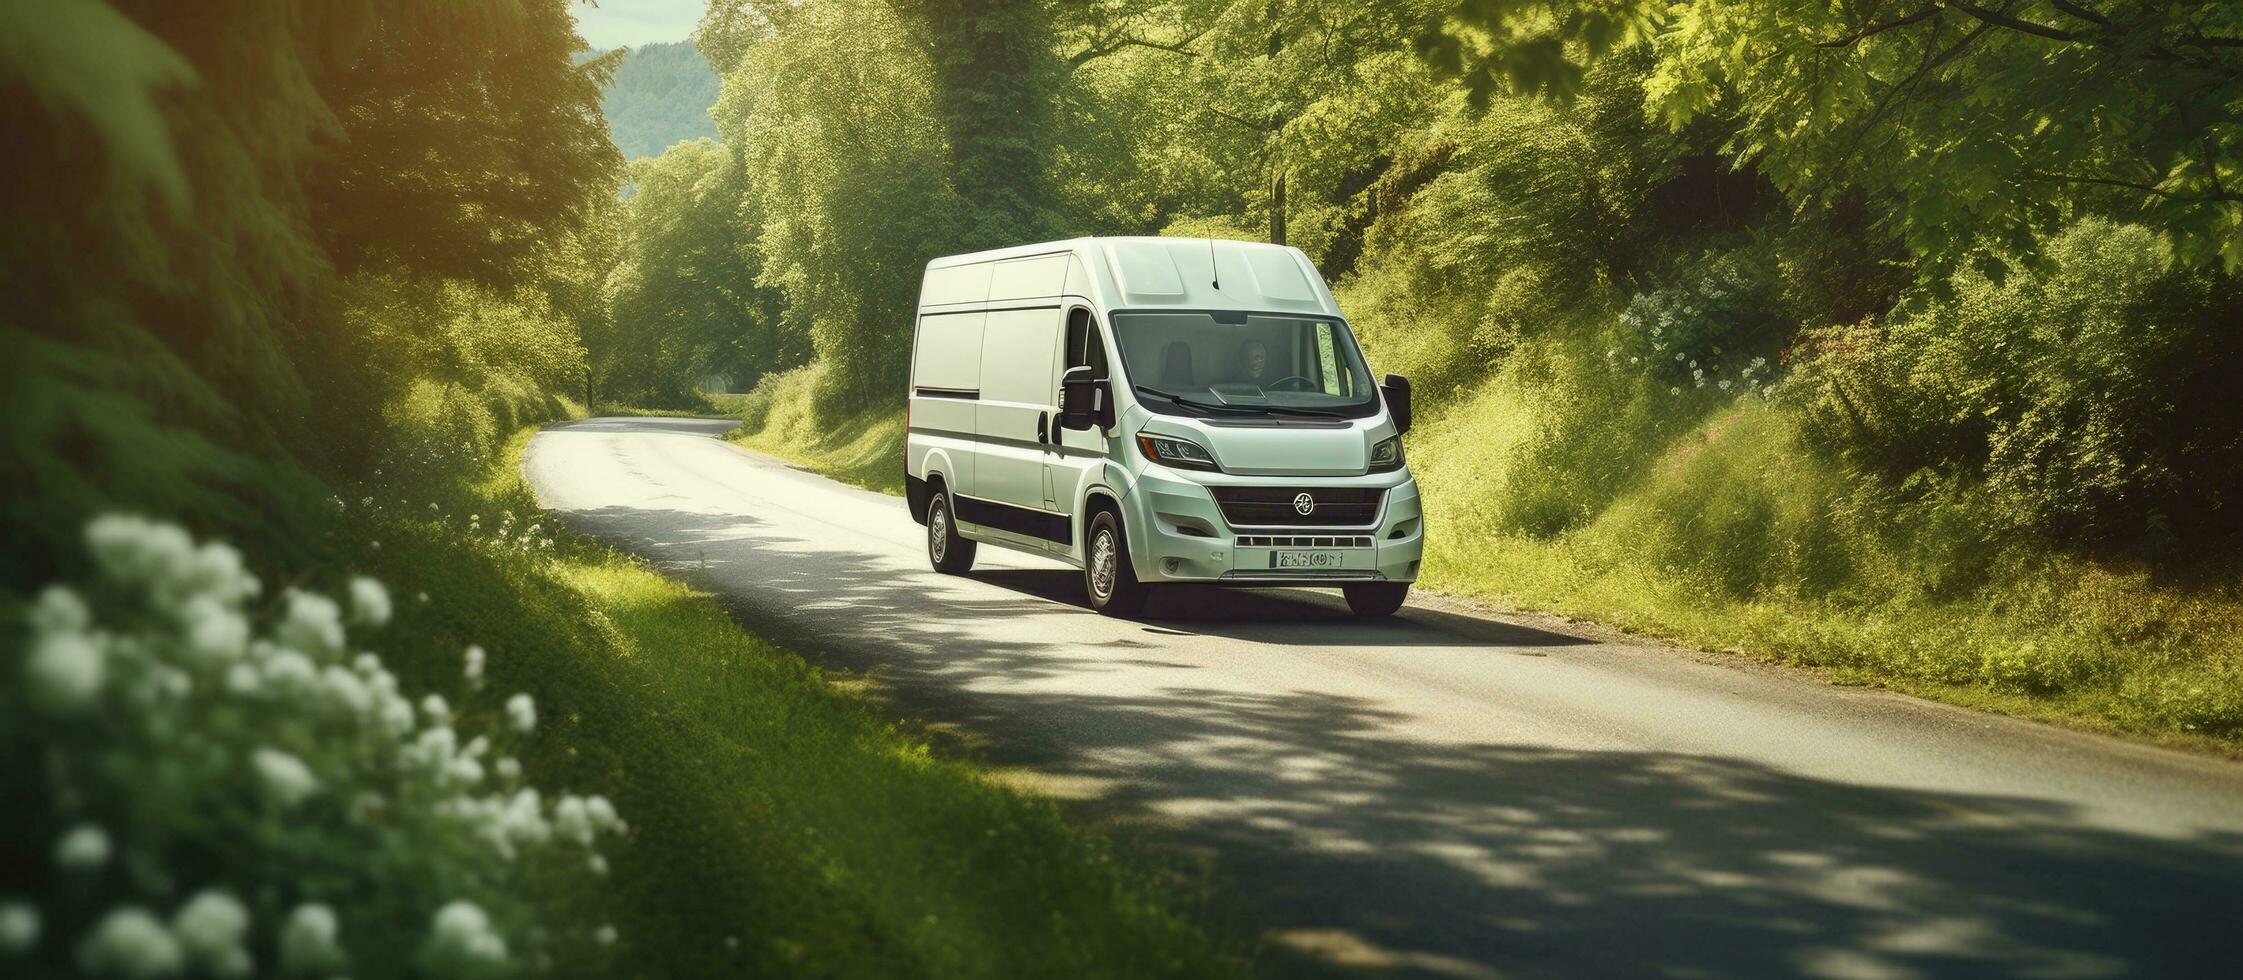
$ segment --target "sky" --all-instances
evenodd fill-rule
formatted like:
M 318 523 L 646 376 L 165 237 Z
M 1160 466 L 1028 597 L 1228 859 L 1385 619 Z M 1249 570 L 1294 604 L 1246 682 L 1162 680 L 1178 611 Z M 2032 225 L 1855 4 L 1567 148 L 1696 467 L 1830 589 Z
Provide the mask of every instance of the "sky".
M 579 31 L 593 49 L 604 50 L 620 47 L 635 47 L 650 43 L 686 40 L 697 25 L 705 9 L 705 0 L 600 0 L 597 6 L 579 0 L 573 7 Z

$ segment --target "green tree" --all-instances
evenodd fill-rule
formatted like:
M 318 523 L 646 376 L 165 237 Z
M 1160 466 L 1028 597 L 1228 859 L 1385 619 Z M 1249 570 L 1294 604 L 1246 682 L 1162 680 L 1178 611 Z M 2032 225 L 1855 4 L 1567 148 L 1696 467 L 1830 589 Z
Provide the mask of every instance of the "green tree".
M 781 301 L 776 291 L 756 285 L 760 272 L 739 207 L 748 193 L 741 161 L 713 139 L 677 143 L 661 156 L 636 162 L 629 173 L 635 192 L 626 204 L 620 260 L 607 282 L 613 322 L 588 339 L 601 396 L 642 404 L 673 404 L 689 400 L 694 386 L 709 382 L 730 391 L 753 386 L 765 373 L 797 366 L 808 358 L 808 337 L 781 329 Z
M 761 270 L 756 282 L 784 297 L 780 331 L 805 338 L 828 371 L 825 396 L 836 409 L 868 406 L 899 389 L 908 355 L 907 336 L 920 275 L 927 260 L 955 250 L 967 222 L 965 205 L 950 183 L 948 133 L 938 113 L 935 74 L 918 43 L 905 40 L 913 25 L 879 0 L 823 0 L 812 3 L 733 8 L 734 21 L 710 23 L 703 31 L 722 37 L 753 35 L 727 76 L 715 115 L 725 143 L 740 153 L 747 194 L 740 207 L 754 230 L 753 251 Z
M 2041 238 L 2084 213 L 2137 219 L 2172 237 L 2182 262 L 2243 267 L 2243 7 L 2221 0 L 2152 4 L 2099 4 L 2077 0 L 2022 0 L 1994 5 L 1934 0 L 1874 0 L 1834 4 L 1810 0 L 1710 0 L 1670 6 L 1646 0 L 1463 0 L 1420 43 L 1430 61 L 1462 79 L 1479 100 L 1496 86 L 1569 95 L 1578 89 L 1583 61 L 1656 33 L 1661 68 L 1649 91 L 1650 109 L 1676 126 L 1712 110 L 1748 121 L 1728 148 L 1737 160 L 1755 165 L 1798 201 L 1827 205 L 1864 192 L 1915 252 L 1940 269 L 1967 261 L 1997 275 L 2010 264 L 2035 257 Z

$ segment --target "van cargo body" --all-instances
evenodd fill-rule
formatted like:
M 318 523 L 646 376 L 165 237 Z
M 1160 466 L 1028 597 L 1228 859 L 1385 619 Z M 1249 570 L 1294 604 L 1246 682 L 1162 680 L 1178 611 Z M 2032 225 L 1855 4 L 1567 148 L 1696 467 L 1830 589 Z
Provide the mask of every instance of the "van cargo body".
M 1169 583 L 1340 587 L 1357 613 L 1383 616 L 1399 606 L 1418 571 L 1425 529 L 1416 487 L 1401 450 L 1409 419 L 1408 383 L 1395 375 L 1376 385 L 1327 286 L 1300 250 L 1275 245 L 1176 238 L 1087 238 L 936 259 L 925 270 L 914 332 L 905 466 L 909 512 L 928 529 L 929 560 L 939 571 L 964 572 L 983 543 L 1039 554 L 1081 568 L 1093 607 L 1114 614 L 1134 613 L 1153 589 Z

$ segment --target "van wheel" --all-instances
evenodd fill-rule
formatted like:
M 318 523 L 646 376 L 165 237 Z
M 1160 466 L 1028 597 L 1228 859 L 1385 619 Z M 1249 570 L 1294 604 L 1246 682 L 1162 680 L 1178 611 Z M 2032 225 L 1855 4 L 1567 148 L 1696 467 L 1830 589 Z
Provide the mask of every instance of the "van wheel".
M 1099 511 L 1092 519 L 1088 533 L 1084 571 L 1086 588 L 1093 608 L 1103 614 L 1114 616 L 1135 616 L 1144 607 L 1150 588 L 1137 579 L 1128 556 L 1126 541 L 1118 520 L 1111 511 Z
M 1403 605 L 1410 587 L 1408 583 L 1378 582 L 1343 585 L 1343 592 L 1348 605 L 1354 614 L 1360 617 L 1383 617 L 1392 615 Z
M 926 523 L 928 551 L 931 565 L 936 571 L 947 574 L 962 574 L 970 570 L 975 560 L 978 543 L 962 538 L 957 531 L 947 491 L 941 491 L 936 494 L 930 504 Z

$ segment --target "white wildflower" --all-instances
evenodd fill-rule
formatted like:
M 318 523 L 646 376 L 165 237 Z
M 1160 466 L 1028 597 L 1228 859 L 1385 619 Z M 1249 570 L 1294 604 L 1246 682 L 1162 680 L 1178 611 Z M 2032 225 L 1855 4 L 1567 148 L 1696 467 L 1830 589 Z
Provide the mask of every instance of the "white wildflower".
M 29 611 L 28 619 L 33 631 L 40 633 L 66 633 L 83 631 L 91 625 L 90 613 L 82 600 L 70 589 L 56 584 L 44 589 Z
M 29 953 L 36 945 L 40 936 L 42 923 L 38 910 L 28 903 L 18 900 L 0 901 L 0 956 L 19 956 Z
M 107 652 L 103 643 L 94 636 L 76 631 L 43 635 L 34 641 L 25 664 L 28 691 L 34 703 L 50 711 L 67 712 L 84 707 L 99 695 L 105 683 Z
M 424 591 L 416 593 L 416 602 L 420 604 L 427 604 L 430 600 L 429 594 Z
M 1731 381 L 1725 379 L 1718 381 L 1717 386 L 1720 390 L 1727 391 L 1731 386 Z
M 110 838 L 102 828 L 91 824 L 79 824 L 68 831 L 57 841 L 55 861 L 65 869 L 78 871 L 91 870 L 107 863 L 112 853 Z
M 262 680 L 256 667 L 246 663 L 236 663 L 229 668 L 226 675 L 226 689 L 239 695 L 252 695 L 261 690 Z
M 432 693 L 423 698 L 420 706 L 422 714 L 426 717 L 428 726 L 436 727 L 448 727 L 452 721 L 451 710 L 446 700 L 440 695 Z
M 326 702 L 346 715 L 357 716 L 366 714 L 374 708 L 375 696 L 373 691 L 359 674 L 339 666 L 329 666 L 320 673 L 320 686 L 322 695 Z
M 196 548 L 171 569 L 171 586 L 177 592 L 167 599 L 178 600 L 196 596 L 206 596 L 232 608 L 260 593 L 260 582 L 248 572 L 240 552 L 224 542 L 209 542 Z
M 434 773 L 441 773 L 448 769 L 456 750 L 456 737 L 452 729 L 447 726 L 438 725 L 424 729 L 411 745 L 405 748 L 403 755 L 406 764 Z
M 603 946 L 613 946 L 619 938 L 618 930 L 611 924 L 604 924 L 594 931 L 594 938 L 597 943 Z
M 205 594 L 187 600 L 180 608 L 186 651 L 195 662 L 211 668 L 236 660 L 247 650 L 251 635 L 250 625 L 246 617 L 216 596 Z
M 1670 386 L 1670 395 L 1680 395 L 1681 389 L 1677 386 Z
M 536 723 L 536 711 L 533 699 L 526 693 L 517 693 L 508 699 L 505 708 L 509 723 L 517 731 L 527 733 L 534 730 Z
M 553 829 L 544 816 L 539 793 L 535 788 L 526 787 L 517 791 L 505 806 L 498 824 L 498 829 L 507 841 L 518 844 L 540 844 L 550 839 Z
M 494 770 L 500 779 L 509 782 L 519 779 L 521 775 L 521 767 L 518 760 L 511 756 L 498 759 L 494 764 Z
M 278 944 L 278 964 L 282 973 L 298 975 L 328 974 L 343 968 L 348 960 L 338 942 L 339 928 L 337 917 L 329 907 L 321 904 L 304 904 L 292 911 L 281 932 Z
M 606 876 L 610 870 L 609 864 L 604 856 L 596 852 L 589 855 L 587 862 L 588 869 L 594 874 L 600 876 Z
M 178 942 L 154 915 L 139 907 L 124 907 L 112 911 L 97 924 L 78 949 L 78 965 L 85 973 L 133 978 L 152 978 L 179 974 L 186 965 Z
M 317 790 L 318 782 L 311 770 L 296 756 L 276 749 L 260 748 L 253 753 L 252 759 L 255 769 L 269 791 L 285 805 L 293 807 Z
M 147 584 L 167 581 L 194 551 L 191 537 L 181 528 L 127 515 L 104 515 L 90 520 L 84 530 L 88 549 L 104 573 L 123 584 Z
M 401 737 L 412 732 L 417 722 L 412 703 L 395 692 L 393 680 L 389 689 L 379 692 L 380 704 L 377 712 L 384 730 L 393 737 Z
M 472 686 L 478 686 L 484 675 L 486 660 L 486 651 L 478 645 L 469 645 L 464 652 L 464 661 L 463 674 Z
M 574 795 L 565 795 L 555 804 L 552 821 L 554 832 L 561 838 L 585 845 L 593 843 L 595 829 L 584 800 Z
M 321 595 L 291 589 L 286 595 L 286 606 L 281 622 L 274 627 L 274 638 L 287 646 L 313 655 L 338 653 L 343 649 L 344 635 L 340 608 L 333 600 Z
M 427 948 L 428 957 L 437 965 L 454 969 L 438 969 L 438 973 L 477 972 L 505 964 L 508 958 L 507 944 L 493 928 L 486 913 L 475 904 L 463 900 L 448 903 L 435 916 Z
M 249 914 L 239 901 L 221 891 L 205 890 L 196 895 L 174 915 L 170 930 L 188 957 L 209 974 L 217 976 L 243 976 L 251 972 L 252 964 L 249 955 L 242 945 L 250 924 Z
M 611 802 L 602 795 L 595 794 L 585 797 L 584 801 L 588 815 L 596 827 L 605 832 L 621 833 L 628 829 Z
M 728 949 L 737 949 L 740 943 L 738 936 L 727 936 L 725 942 Z
M 304 694 L 315 690 L 317 682 L 317 669 L 310 659 L 294 649 L 281 649 L 265 659 L 262 664 L 263 679 L 266 685 L 284 694 Z
M 464 754 L 453 758 L 445 770 L 446 779 L 454 785 L 462 787 L 472 787 L 478 785 L 484 778 L 483 766 L 474 758 Z
M 392 605 L 388 591 L 378 580 L 363 576 L 354 576 L 349 582 L 353 621 L 372 626 L 386 625 L 392 614 Z

